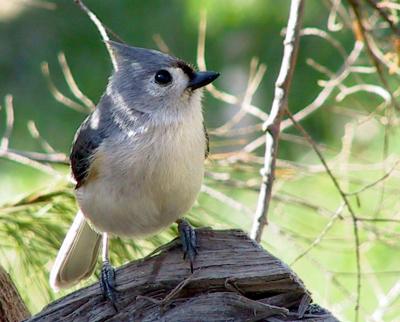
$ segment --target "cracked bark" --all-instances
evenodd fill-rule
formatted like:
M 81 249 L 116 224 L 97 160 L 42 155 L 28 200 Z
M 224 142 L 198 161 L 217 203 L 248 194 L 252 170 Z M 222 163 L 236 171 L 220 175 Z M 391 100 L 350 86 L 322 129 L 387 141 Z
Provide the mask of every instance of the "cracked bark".
M 98 283 L 72 293 L 50 304 L 28 321 L 186 321 L 330 321 L 337 321 L 330 313 L 317 305 L 311 303 L 311 297 L 301 280 L 282 262 L 264 250 L 244 233 L 238 230 L 215 231 L 208 229 L 198 229 L 196 233 L 198 237 L 199 253 L 194 263 L 195 272 L 191 276 L 189 264 L 183 260 L 180 242 L 178 238 L 164 246 L 159 254 L 130 263 L 117 269 L 116 274 L 117 302 L 118 312 L 114 311 L 113 306 L 104 300 Z
M 10 277 L 4 269 L 0 265 L 0 322 L 13 322 L 20 321 L 29 317 L 30 313 L 22 300 L 15 286 Z

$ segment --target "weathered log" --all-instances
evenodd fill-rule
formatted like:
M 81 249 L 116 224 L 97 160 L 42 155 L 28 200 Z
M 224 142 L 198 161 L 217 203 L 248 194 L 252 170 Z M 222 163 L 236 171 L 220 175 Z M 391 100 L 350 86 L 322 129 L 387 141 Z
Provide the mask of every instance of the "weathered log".
M 16 322 L 25 319 L 30 316 L 30 314 L 25 304 L 21 298 L 15 286 L 7 272 L 0 266 L 0 322 Z
M 191 274 L 188 263 L 183 260 L 180 242 L 178 238 L 163 246 L 157 255 L 149 256 L 121 267 L 116 271 L 117 311 L 103 297 L 98 283 L 72 293 L 50 304 L 28 321 L 169 321 L 327 321 L 337 321 L 329 312 L 314 304 L 310 304 L 312 298 L 300 279 L 282 262 L 264 250 L 244 233 L 238 230 L 216 231 L 208 229 L 197 229 L 199 252 L 195 262 L 195 272 Z

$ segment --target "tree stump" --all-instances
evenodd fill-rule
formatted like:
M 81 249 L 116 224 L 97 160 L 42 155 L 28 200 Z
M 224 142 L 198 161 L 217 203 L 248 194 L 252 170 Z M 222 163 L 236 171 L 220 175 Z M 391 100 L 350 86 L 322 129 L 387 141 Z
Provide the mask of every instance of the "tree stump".
M 300 279 L 282 262 L 264 250 L 244 233 L 238 230 L 215 231 L 208 229 L 197 229 L 198 247 L 198 254 L 195 261 L 194 273 L 191 274 L 189 263 L 183 260 L 180 240 L 176 239 L 162 247 L 157 255 L 150 256 L 118 268 L 116 272 L 117 310 L 103 298 L 99 283 L 83 288 L 52 303 L 28 321 L 178 321 L 184 322 L 203 321 L 338 321 L 329 312 L 315 304 L 311 304 L 311 297 Z
M 17 322 L 30 316 L 30 314 L 27 308 L 21 298 L 15 286 L 10 277 L 1 265 L 0 268 L 0 322 Z

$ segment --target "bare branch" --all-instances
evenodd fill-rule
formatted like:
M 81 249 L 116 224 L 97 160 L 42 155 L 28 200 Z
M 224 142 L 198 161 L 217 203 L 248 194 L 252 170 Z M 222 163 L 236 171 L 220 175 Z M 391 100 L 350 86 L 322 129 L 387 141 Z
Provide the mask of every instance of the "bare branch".
M 207 131 L 211 135 L 216 135 L 224 137 L 247 135 L 253 133 L 258 132 L 262 129 L 262 125 L 263 124 L 259 123 L 257 124 L 251 125 L 243 127 L 231 129 L 229 132 L 219 132 L 215 130 L 212 129 Z
M 400 219 L 386 218 L 371 218 L 357 217 L 358 221 L 370 222 L 379 223 L 400 223 Z
M 206 70 L 205 51 L 206 28 L 207 24 L 206 16 L 206 12 L 202 10 L 199 25 L 199 32 L 197 50 L 197 65 L 200 70 Z M 229 104 L 236 105 L 240 103 L 240 99 L 237 97 L 228 93 L 218 90 L 212 83 L 208 85 L 207 84 L 206 89 L 213 97 Z M 264 121 L 268 119 L 268 115 L 259 108 L 253 105 L 249 104 L 246 107 L 246 111 L 250 114 Z
M 337 16 L 341 18 L 341 22 L 339 23 L 334 24 L 334 25 L 330 24 L 329 17 L 328 18 L 328 22 L 327 26 L 330 31 L 336 32 L 343 29 L 343 26 L 345 26 L 349 29 L 353 28 L 352 27 L 352 23 L 348 12 L 342 2 L 342 0 L 328 0 L 331 4 L 331 14 L 333 10 L 333 15 L 336 21 Z
M 379 77 L 381 82 L 385 88 L 390 94 L 392 103 L 394 107 L 398 110 L 400 110 L 400 107 L 384 75 L 381 64 L 379 60 L 375 55 L 371 48 L 369 38 L 364 25 L 363 22 L 361 10 L 359 3 L 355 0 L 348 0 L 353 10 L 357 20 L 359 34 L 360 32 L 361 39 L 365 44 L 366 49 L 371 61 L 376 68 Z M 356 37 L 360 37 L 357 34 Z
M 22 155 L 23 154 L 18 154 L 9 150 L 0 150 L 0 158 L 8 159 L 9 160 L 28 166 L 40 171 L 41 171 L 47 174 L 58 177 L 61 177 L 60 173 L 59 173 L 51 167 L 47 165 L 41 163 L 34 160 L 29 157 Z
M 304 119 L 323 106 L 334 90 L 338 86 L 348 77 L 351 71 L 350 68 L 355 63 L 363 49 L 363 43 L 359 41 L 356 41 L 352 51 L 344 63 L 336 74 L 328 81 L 324 83 L 324 87 L 314 100 L 308 105 L 295 114 L 294 115 L 295 120 L 299 122 Z M 249 153 L 255 150 L 261 146 L 265 141 L 265 136 L 262 136 L 247 144 L 243 149 L 243 151 Z M 290 119 L 282 120 L 281 131 L 283 131 L 292 126 Z
M 349 87 L 343 87 L 340 92 L 336 97 L 336 100 L 340 102 L 340 101 L 344 100 L 347 96 L 355 93 L 363 91 L 375 94 L 381 97 L 386 103 L 386 104 L 390 104 L 391 100 L 391 96 L 389 92 L 387 90 L 380 86 L 368 84 L 358 84 L 360 85 L 356 85 Z
M 252 211 L 247 207 L 239 202 L 231 198 L 220 191 L 214 189 L 208 186 L 203 184 L 201 188 L 201 192 L 205 193 L 211 197 L 225 204 L 230 207 L 239 211 L 242 211 L 247 214 L 251 215 Z
M 95 105 L 92 100 L 91 100 L 85 95 L 82 92 L 77 85 L 73 77 L 65 56 L 63 52 L 58 53 L 58 60 L 63 73 L 65 79 L 71 91 L 78 100 L 79 100 L 91 111 L 95 109 Z
M 38 140 L 44 151 L 48 153 L 55 153 L 55 149 L 41 136 L 39 131 L 38 130 L 34 121 L 33 120 L 29 120 L 27 124 L 27 127 L 31 135 L 34 139 Z
M 376 68 L 375 67 L 367 66 L 354 66 L 350 68 L 350 71 L 354 73 L 359 73 L 372 74 L 376 72 Z
M 342 203 L 335 212 L 334 214 L 324 228 L 317 237 L 310 245 L 309 247 L 300 254 L 291 262 L 289 266 L 292 266 L 298 261 L 306 255 L 316 246 L 321 242 L 323 238 L 329 231 L 332 227 L 336 220 L 340 217 L 343 210 L 345 206 L 345 203 Z
M 396 10 L 400 10 L 400 4 L 394 2 L 388 1 L 381 1 L 377 6 L 380 8 L 387 8 Z
M 58 172 L 51 167 L 47 165 L 41 164 L 39 161 L 43 162 L 46 161 L 58 163 L 66 163 L 66 159 L 65 155 L 57 154 L 40 154 L 34 152 L 30 152 L 14 150 L 9 148 L 9 142 L 12 132 L 14 121 L 14 116 L 13 99 L 12 95 L 7 95 L 5 98 L 5 107 L 7 116 L 6 119 L 6 129 L 4 134 L 1 139 L 0 148 L 0 158 L 7 159 L 25 165 L 29 166 L 43 172 L 59 177 L 61 176 Z M 34 159 L 38 159 L 37 161 Z
M 385 296 L 380 298 L 379 301 L 379 305 L 377 309 L 372 313 L 371 317 L 373 321 L 379 321 L 379 322 L 383 321 L 382 317 L 383 318 L 390 305 L 400 296 L 400 280 L 398 280 Z
M 248 82 L 244 97 L 241 104 L 239 111 L 229 120 L 225 124 L 214 130 L 217 133 L 225 133 L 229 131 L 242 120 L 244 116 L 248 113 L 249 107 L 251 104 L 252 99 L 259 86 L 266 71 L 266 66 L 263 64 L 258 65 L 257 59 L 253 58 L 250 64 L 250 70 Z M 267 116 L 265 113 L 265 117 Z
M 112 61 L 113 67 L 117 72 L 118 68 L 115 56 L 109 43 L 108 42 L 110 39 L 107 33 L 106 29 L 107 29 L 103 24 L 91 10 L 80 0 L 75 0 L 75 3 L 87 14 L 90 19 L 95 25 L 99 32 L 101 36 L 103 41 L 104 41 L 110 57 Z
M 336 22 L 338 8 L 341 2 L 341 0 L 333 0 L 332 3 L 332 7 L 329 14 L 327 24 L 328 30 L 333 31 L 335 32 L 340 30 L 343 28 L 343 24 L 339 22 Z
M 262 180 L 257 207 L 254 217 L 253 224 L 250 236 L 260 242 L 263 229 L 267 221 L 268 208 L 270 203 L 275 170 L 281 119 L 288 103 L 288 96 L 296 62 L 298 50 L 301 24 L 304 8 L 304 0 L 292 0 L 284 44 L 284 52 L 280 71 L 275 86 L 274 100 L 272 105 L 270 114 L 267 121 L 264 125 L 266 132 L 266 143 L 264 167 L 262 171 Z
M 14 122 L 14 116 L 13 99 L 12 95 L 8 94 L 5 98 L 5 102 L 6 122 L 6 128 L 0 144 L 0 150 L 5 151 L 8 149 L 9 145 L 9 141 L 12 133 Z
M 306 61 L 306 62 L 309 66 L 313 68 L 317 71 L 330 77 L 333 77 L 334 75 L 334 73 L 325 66 L 322 65 L 318 63 L 313 59 L 312 58 L 308 58 Z
M 314 100 L 313 102 L 292 116 L 298 122 L 302 120 L 318 109 L 324 104 L 335 88 L 338 85 L 345 80 L 350 73 L 350 68 L 355 62 L 358 58 L 362 50 L 363 46 L 362 42 L 356 41 L 354 47 L 352 51 L 342 66 L 336 74 L 328 81 L 326 83 L 323 89 Z M 282 130 L 290 127 L 292 122 L 289 119 L 282 122 Z
M 379 4 L 379 3 L 374 0 L 366 0 L 366 1 L 372 8 L 378 12 L 383 19 L 387 22 L 394 33 L 395 34 L 400 37 L 400 30 L 396 24 L 392 20 L 386 12 Z
M 68 165 L 70 164 L 68 157 L 63 153 L 42 153 L 38 152 L 24 151 L 13 149 L 8 149 L 8 153 L 9 152 L 13 155 L 19 156 L 22 157 L 35 161 L 39 162 L 50 163 Z M 8 158 L 6 155 L 6 158 L 15 160 L 16 161 L 20 160 L 21 159 L 12 158 Z M 27 163 L 22 163 L 25 164 Z
M 315 152 L 323 165 L 326 171 L 343 200 L 351 216 L 353 225 L 353 229 L 355 245 L 356 264 L 357 274 L 357 295 L 355 307 L 355 321 L 358 321 L 359 317 L 359 311 L 361 292 L 361 274 L 360 251 L 360 239 L 359 234 L 358 219 L 348 199 L 346 193 L 342 189 L 338 181 L 330 169 L 325 159 L 317 146 L 310 136 L 302 126 L 295 120 L 293 115 L 287 109 L 286 111 L 290 119 L 294 125 L 302 134 L 312 147 Z
M 346 59 L 347 55 L 346 51 L 340 42 L 330 35 L 330 34 L 323 30 L 316 28 L 312 28 L 308 27 L 310 28 L 305 28 L 301 30 L 300 35 L 303 36 L 316 36 L 321 38 L 325 40 L 331 44 L 334 48 L 336 48 L 343 58 Z
M 357 195 L 373 187 L 389 178 L 400 162 L 400 160 L 397 160 L 390 170 L 381 177 L 373 182 L 356 191 L 345 193 L 350 196 L 353 195 Z
M 76 111 L 83 113 L 87 113 L 87 109 L 83 106 L 79 104 L 67 97 L 58 90 L 54 84 L 50 76 L 49 66 L 47 62 L 43 62 L 41 65 L 41 70 L 47 81 L 49 89 L 54 98 L 59 102 L 64 105 Z
M 171 54 L 171 52 L 168 46 L 163 39 L 160 34 L 156 34 L 152 36 L 153 40 L 159 49 L 161 51 L 168 54 Z

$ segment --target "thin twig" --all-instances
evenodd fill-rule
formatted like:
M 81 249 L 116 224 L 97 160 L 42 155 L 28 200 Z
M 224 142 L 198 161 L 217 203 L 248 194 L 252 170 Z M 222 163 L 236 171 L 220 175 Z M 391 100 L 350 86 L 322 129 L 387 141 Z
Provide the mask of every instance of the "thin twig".
M 63 153 L 45 153 L 26 151 L 19 150 L 13 149 L 8 149 L 8 153 L 9 152 L 13 155 L 21 156 L 22 157 L 35 161 L 39 162 L 50 163 L 68 165 L 70 164 L 68 157 Z
M 61 177 L 60 173 L 53 169 L 53 168 L 49 166 L 36 161 L 29 157 L 22 155 L 23 154 L 18 154 L 9 150 L 0 150 L 0 158 L 8 159 L 9 160 L 28 166 L 48 174 L 53 176 L 60 177 Z
M 344 6 L 342 0 L 329 0 L 330 4 L 331 2 L 331 7 L 335 9 L 335 14 L 341 18 L 341 20 L 340 27 L 336 29 L 331 29 L 328 21 L 328 30 L 333 31 L 338 31 L 343 29 L 343 25 L 347 26 L 345 27 L 349 29 L 353 28 L 352 27 L 352 24 L 349 12 L 348 13 L 347 9 L 345 5 Z M 338 26 L 339 24 L 335 25 Z
M 326 75 L 330 77 L 332 77 L 334 76 L 334 72 L 333 72 L 327 68 L 327 67 L 320 64 L 313 59 L 311 58 L 307 58 L 306 62 L 307 64 L 308 65 L 313 68 L 317 71 Z M 323 84 L 319 83 L 317 84 L 321 85 Z
M 326 82 L 324 88 L 317 96 L 314 101 L 294 115 L 295 120 L 298 122 L 302 120 L 311 114 L 323 105 L 336 87 L 346 79 L 350 74 L 350 70 L 351 66 L 355 63 L 359 56 L 362 50 L 363 46 L 362 42 L 356 41 L 354 45 L 353 49 L 337 73 L 330 80 Z M 282 130 L 290 127 L 292 122 L 290 120 L 286 120 L 282 122 Z
M 396 10 L 400 10 L 400 4 L 394 3 L 396 2 L 387 1 L 383 1 L 378 4 L 379 9 L 380 8 L 387 8 Z
M 316 246 L 321 242 L 323 238 L 329 231 L 333 226 L 336 220 L 340 217 L 346 203 L 342 203 L 338 208 L 334 214 L 324 228 L 316 238 L 309 246 L 307 249 L 306 249 L 295 258 L 289 265 L 292 266 L 298 261 L 306 255 Z
M 391 98 L 390 94 L 387 90 L 380 86 L 368 84 L 358 84 L 360 85 L 356 85 L 349 87 L 345 87 L 341 89 L 340 93 L 336 96 L 336 100 L 339 102 L 343 100 L 349 95 L 362 91 L 363 91 L 375 94 L 381 97 L 385 101 L 387 105 L 391 103 Z
M 333 2 L 332 0 L 331 9 L 328 18 L 327 24 L 328 30 L 333 31 L 335 32 L 340 30 L 343 28 L 343 24 L 339 22 L 336 22 L 337 14 L 339 5 L 340 5 L 341 0 L 334 0 Z
M 295 115 L 294 113 L 294 118 L 299 122 L 307 117 L 323 106 L 333 92 L 335 88 L 341 84 L 351 73 L 350 67 L 356 62 L 363 48 L 363 44 L 360 40 L 355 42 L 353 49 L 348 57 L 338 71 L 329 81 L 325 82 L 324 87 L 319 93 L 315 99 L 308 105 L 299 111 Z M 265 136 L 262 136 L 247 144 L 242 150 L 245 152 L 249 153 L 254 151 L 262 145 L 265 141 Z M 292 122 L 288 119 L 282 121 L 281 126 L 281 132 L 292 126 Z
M 60 92 L 55 85 L 52 80 L 50 76 L 49 66 L 47 62 L 42 62 L 41 67 L 42 72 L 46 79 L 48 84 L 49 89 L 54 98 L 59 102 L 64 105 L 76 111 L 83 113 L 87 113 L 87 109 L 82 105 L 72 100 Z
M 324 39 L 328 42 L 335 48 L 337 49 L 337 50 L 343 58 L 343 59 L 347 59 L 347 54 L 345 49 L 342 44 L 328 33 L 325 31 L 318 28 L 312 28 L 308 27 L 301 30 L 300 35 L 303 36 L 316 36 Z
M 296 62 L 298 50 L 301 24 L 304 10 L 304 0 L 292 0 L 284 44 L 284 52 L 280 71 L 275 86 L 275 92 L 270 114 L 264 128 L 266 131 L 266 143 L 264 167 L 262 171 L 262 182 L 258 200 L 257 209 L 254 215 L 253 224 L 250 236 L 259 242 L 261 239 L 262 232 L 267 220 L 268 209 L 271 198 L 272 188 L 274 178 L 281 119 L 282 115 L 287 107 L 288 101 L 288 96 Z
M 112 49 L 108 41 L 110 40 L 106 30 L 107 29 L 94 13 L 80 0 L 74 0 L 77 5 L 87 14 L 90 19 L 95 25 L 99 32 L 101 36 L 103 41 L 104 41 L 113 65 L 115 71 L 119 70 L 118 69 L 116 58 Z
M 257 59 L 253 58 L 250 64 L 250 70 L 248 82 L 247 86 L 240 108 L 238 112 L 223 125 L 215 129 L 215 133 L 226 133 L 231 130 L 234 126 L 238 124 L 248 112 L 248 108 L 251 104 L 252 99 L 259 86 L 266 71 L 266 66 L 263 64 L 258 65 Z
M 383 321 L 382 319 L 389 307 L 400 295 L 400 280 L 398 280 L 385 296 L 379 299 L 379 304 L 377 309 L 372 313 L 371 317 L 373 321 Z
M 357 275 L 357 292 L 355 308 L 355 321 L 359 321 L 359 310 L 361 294 L 361 273 L 360 250 L 360 240 L 358 223 L 358 219 L 345 192 L 342 189 L 338 181 L 330 169 L 325 159 L 317 146 L 314 141 L 300 123 L 295 120 L 293 115 L 291 114 L 289 110 L 286 110 L 287 115 L 294 125 L 310 144 L 320 160 L 329 176 L 344 202 L 351 216 L 352 220 L 354 237 L 355 245 L 356 265 Z
M 346 193 L 348 196 L 357 195 L 369 189 L 386 180 L 392 173 L 400 162 L 400 160 L 397 160 L 397 161 L 388 172 L 383 175 L 383 176 L 371 183 L 356 191 L 352 192 L 348 192 Z
M 370 39 L 367 29 L 364 25 L 364 21 L 362 13 L 362 9 L 358 1 L 352 0 L 348 0 L 353 10 L 357 23 L 357 28 L 355 35 L 363 40 L 366 46 L 368 56 L 375 67 L 379 78 L 381 82 L 390 96 L 390 101 L 397 110 L 400 110 L 400 107 L 393 92 L 392 92 L 389 84 L 385 77 L 382 66 L 382 62 L 376 54 L 376 51 L 380 51 L 373 49 L 376 47 L 372 36 Z M 392 115 L 390 106 L 392 105 L 388 104 L 385 110 L 385 116 L 387 120 L 384 132 L 384 141 L 382 153 L 383 153 L 383 159 L 387 158 L 389 143 L 389 133 L 391 125 L 391 119 Z M 375 1 L 367 1 L 388 23 L 398 38 L 399 35 L 398 30 L 383 10 L 376 6 Z M 385 186 L 382 184 L 378 206 L 375 212 L 376 216 L 381 210 L 384 199 Z
M 197 48 L 197 65 L 200 70 L 206 70 L 205 51 L 206 28 L 207 28 L 206 12 L 202 11 L 200 16 L 199 29 L 198 43 Z M 237 97 L 228 93 L 219 90 L 212 84 L 206 85 L 206 90 L 215 98 L 232 105 L 236 105 L 240 103 L 240 99 Z M 268 115 L 259 108 L 249 103 L 246 107 L 246 111 L 250 114 L 266 122 Z
M 358 221 L 370 222 L 379 223 L 400 223 L 400 219 L 386 218 L 371 218 L 357 217 Z
M 203 184 L 201 188 L 201 192 L 205 193 L 211 197 L 232 208 L 241 212 L 251 215 L 252 213 L 250 209 L 241 203 L 228 196 L 220 191 L 214 189 L 208 186 Z
M 374 0 L 366 0 L 366 1 L 373 9 L 377 11 L 384 20 L 388 23 L 394 34 L 396 34 L 399 38 L 400 36 L 400 30 L 396 24 L 392 20 L 383 8 Z
M 7 95 L 5 98 L 5 107 L 7 115 L 6 120 L 6 129 L 1 139 L 0 150 L 0 158 L 7 159 L 25 165 L 29 166 L 45 173 L 59 177 L 62 176 L 55 170 L 49 166 L 36 161 L 35 162 L 35 158 L 31 158 L 36 153 L 24 152 L 20 152 L 9 148 L 9 141 L 11 136 L 14 123 L 14 116 L 13 99 L 12 95 Z M 55 155 L 41 154 L 40 154 L 41 158 L 45 155 L 48 160 Z
M 28 130 L 33 138 L 37 140 L 42 147 L 43 150 L 48 153 L 55 153 L 55 149 L 42 137 L 39 131 L 36 126 L 35 122 L 32 120 L 31 120 L 27 122 L 27 126 Z
M 345 130 L 342 139 L 342 148 L 337 157 L 338 162 L 339 166 L 339 173 L 342 178 L 343 189 L 347 191 L 349 190 L 349 179 L 348 172 L 349 174 L 348 167 L 349 161 L 351 154 L 355 132 L 355 124 L 352 122 L 350 122 L 345 125 Z
M 12 95 L 8 94 L 5 98 L 5 102 L 6 122 L 6 128 L 0 144 L 0 150 L 5 151 L 8 149 L 9 145 L 9 141 L 12 133 L 14 122 L 14 116 L 13 99 Z
M 65 56 L 66 55 L 62 52 L 61 51 L 58 55 L 58 60 L 65 79 L 71 91 L 77 99 L 81 101 L 88 109 L 90 111 L 94 110 L 95 109 L 95 105 L 92 100 L 91 100 L 85 95 L 82 92 L 79 88 L 75 81 L 73 77 Z
M 358 25 L 358 29 L 356 33 L 356 38 L 361 36 L 361 39 L 365 44 L 366 49 L 369 57 L 375 67 L 377 71 L 378 76 L 385 89 L 390 93 L 392 105 L 398 110 L 400 110 L 400 107 L 384 75 L 380 61 L 377 58 L 371 48 L 368 35 L 364 25 L 362 17 L 361 8 L 357 0 L 348 0 L 348 1 L 353 9 Z M 358 31 L 361 35 L 357 35 Z
M 164 40 L 161 36 L 160 34 L 154 34 L 152 38 L 153 38 L 153 40 L 159 49 L 161 51 L 168 54 L 171 54 L 171 50 L 170 49 Z

